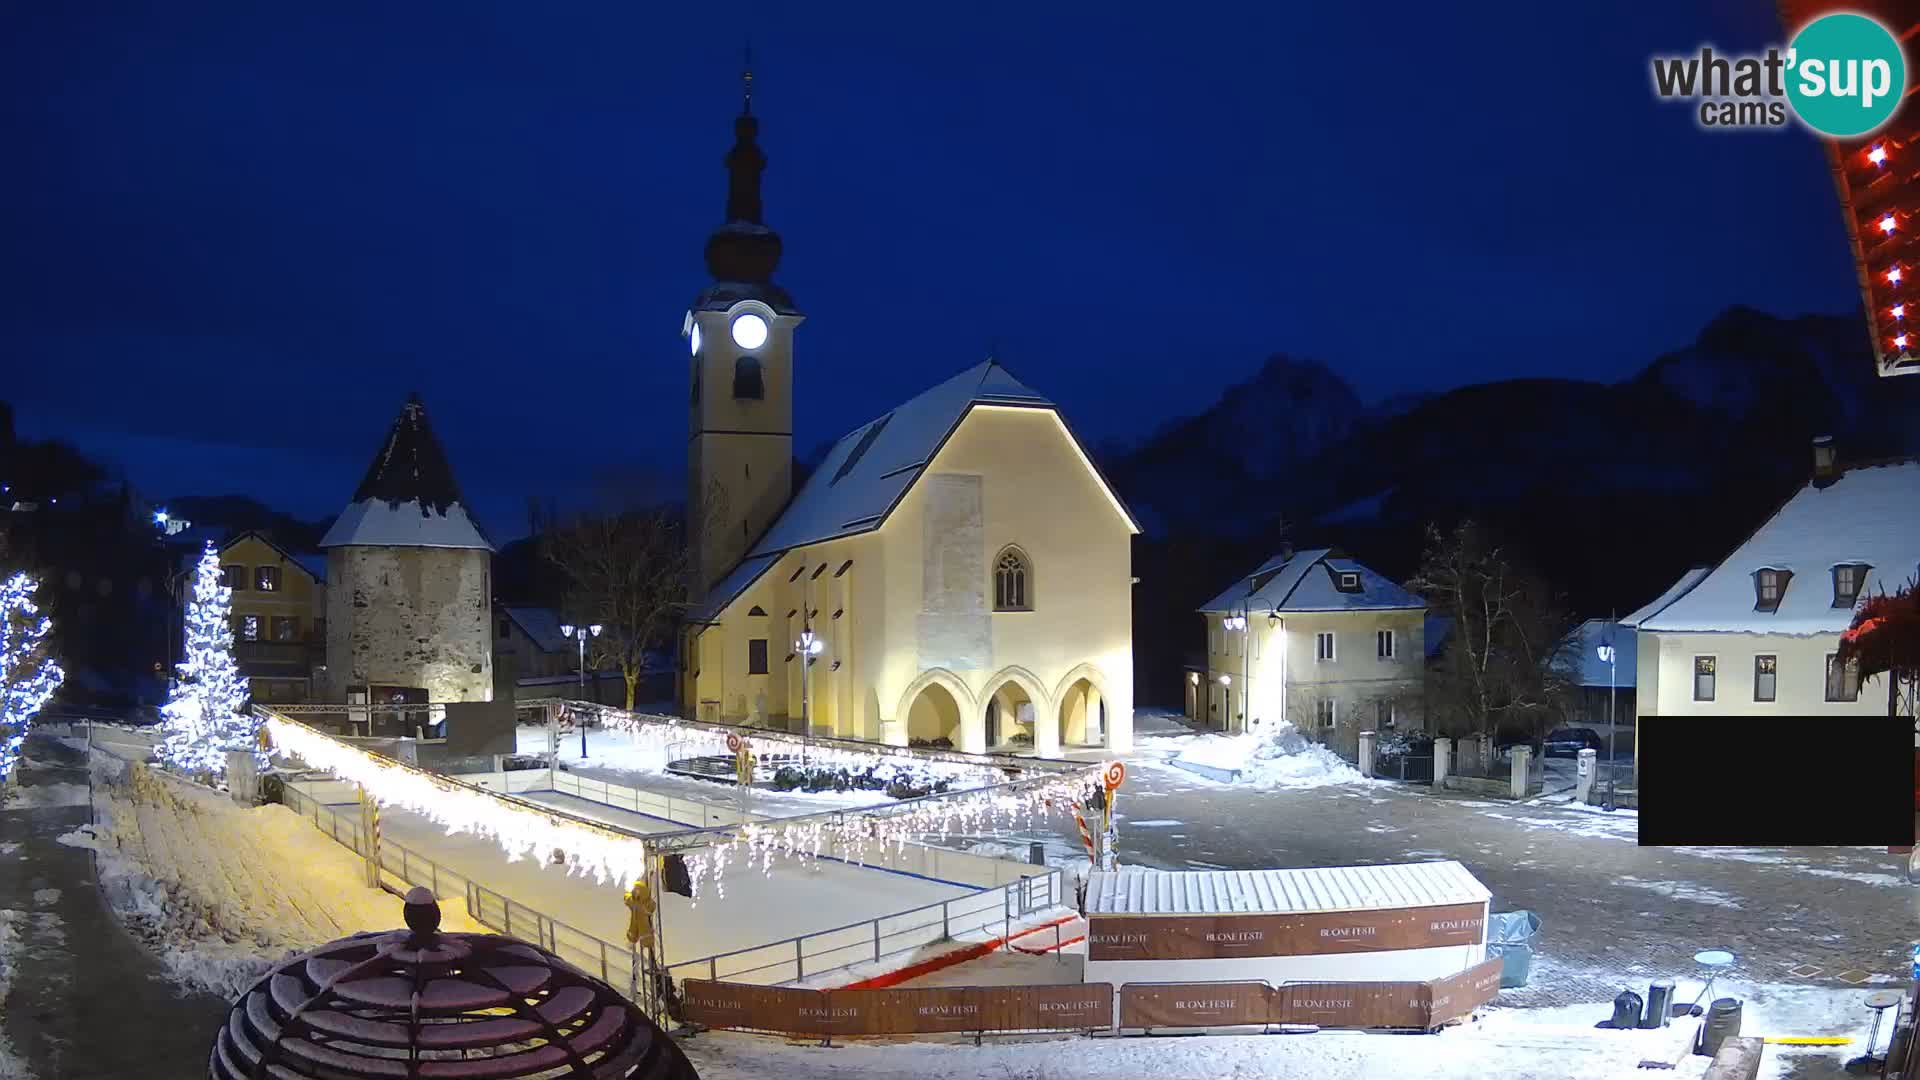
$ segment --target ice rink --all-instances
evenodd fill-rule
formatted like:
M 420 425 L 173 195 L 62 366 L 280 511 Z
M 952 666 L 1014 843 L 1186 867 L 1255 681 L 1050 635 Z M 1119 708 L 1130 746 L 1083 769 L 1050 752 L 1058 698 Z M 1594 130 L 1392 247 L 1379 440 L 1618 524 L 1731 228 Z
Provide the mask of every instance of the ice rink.
M 742 865 L 728 866 L 722 897 L 711 881 L 703 883 L 698 902 L 673 894 L 662 897 L 663 954 L 667 963 L 676 964 L 844 926 L 978 892 L 976 887 L 828 860 L 774 859 L 770 873 Z M 382 836 L 508 898 L 609 943 L 624 945 L 628 917 L 621 890 L 531 859 L 510 861 L 492 839 L 465 833 L 452 833 L 411 811 L 389 806 L 381 811 Z M 517 797 L 642 833 L 672 832 L 685 826 L 549 790 L 523 793 Z M 301 781 L 297 788 L 351 820 L 359 813 L 351 785 L 336 781 Z M 770 965 L 792 953 L 773 949 L 744 963 Z

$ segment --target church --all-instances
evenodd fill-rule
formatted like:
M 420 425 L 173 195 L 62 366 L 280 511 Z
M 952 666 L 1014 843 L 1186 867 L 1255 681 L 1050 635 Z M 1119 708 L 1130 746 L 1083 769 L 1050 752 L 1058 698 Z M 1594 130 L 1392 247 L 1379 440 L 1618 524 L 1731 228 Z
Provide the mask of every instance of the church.
M 681 639 L 680 706 L 691 718 L 895 744 L 1052 755 L 1091 747 L 1123 752 L 1132 745 L 1131 539 L 1140 528 L 1052 402 L 989 357 L 843 435 L 796 492 L 793 461 L 795 338 L 806 316 L 774 279 L 781 239 L 763 220 L 760 185 L 765 161 L 749 91 L 725 163 L 730 178 L 725 218 L 704 249 L 712 282 L 698 295 L 682 326 L 690 361 L 687 525 L 691 605 Z

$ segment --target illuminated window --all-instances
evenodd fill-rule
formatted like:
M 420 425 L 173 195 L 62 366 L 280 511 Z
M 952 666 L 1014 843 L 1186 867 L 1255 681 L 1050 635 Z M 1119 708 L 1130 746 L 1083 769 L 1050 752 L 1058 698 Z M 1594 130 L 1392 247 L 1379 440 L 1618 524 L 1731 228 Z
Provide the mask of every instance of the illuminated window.
M 1698 701 L 1711 701 L 1715 700 L 1716 682 L 1716 656 L 1695 656 L 1694 661 L 1694 675 L 1693 700 Z
M 1756 655 L 1755 660 L 1754 698 L 1755 702 L 1772 702 L 1776 700 L 1777 686 L 1777 655 Z
M 256 568 L 254 582 L 256 591 L 269 592 L 277 591 L 281 583 L 281 569 L 276 566 L 261 566 Z
M 260 615 L 244 615 L 238 617 L 237 626 L 237 634 L 243 641 L 259 641 L 261 634 Z
M 1869 567 L 1863 564 L 1836 565 L 1833 569 L 1834 591 L 1833 607 L 1844 609 L 1854 607 L 1864 582 L 1865 575 Z
M 1826 700 L 1830 702 L 1853 702 L 1858 700 L 1860 675 L 1857 660 L 1840 665 L 1836 654 L 1827 654 Z
M 1031 583 L 1032 572 L 1028 558 L 1017 548 L 1009 546 L 1002 551 L 996 561 L 994 575 L 995 611 L 1021 611 L 1032 610 Z
M 294 617 L 282 617 L 276 616 L 271 619 L 270 624 L 272 640 L 279 642 L 293 642 L 297 640 L 298 634 L 298 619 Z

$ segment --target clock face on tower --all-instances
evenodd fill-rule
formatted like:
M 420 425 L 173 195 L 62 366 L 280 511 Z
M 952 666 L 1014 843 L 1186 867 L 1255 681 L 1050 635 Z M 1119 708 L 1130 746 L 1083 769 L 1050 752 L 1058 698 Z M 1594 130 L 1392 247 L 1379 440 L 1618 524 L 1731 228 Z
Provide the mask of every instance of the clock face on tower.
M 698 323 L 693 323 L 689 332 L 690 349 L 691 353 L 696 356 L 699 354 L 701 347 L 701 331 Z
M 768 327 L 766 322 L 761 316 L 751 313 L 743 313 L 735 318 L 731 325 L 731 333 L 734 343 L 739 347 L 746 350 L 757 350 L 766 343 L 768 336 Z

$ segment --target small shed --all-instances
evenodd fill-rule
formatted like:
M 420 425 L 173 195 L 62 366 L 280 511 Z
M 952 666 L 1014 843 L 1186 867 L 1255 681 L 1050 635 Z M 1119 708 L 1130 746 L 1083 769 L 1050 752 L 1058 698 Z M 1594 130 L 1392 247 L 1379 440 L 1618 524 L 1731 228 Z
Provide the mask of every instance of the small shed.
M 1484 961 L 1490 891 L 1456 860 L 1389 865 L 1228 871 L 1096 871 L 1090 875 L 1086 897 L 1089 942 L 1084 981 L 1121 985 L 1144 982 L 1263 981 L 1276 986 L 1295 981 L 1421 981 L 1451 976 Z

